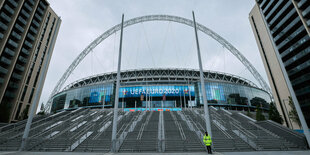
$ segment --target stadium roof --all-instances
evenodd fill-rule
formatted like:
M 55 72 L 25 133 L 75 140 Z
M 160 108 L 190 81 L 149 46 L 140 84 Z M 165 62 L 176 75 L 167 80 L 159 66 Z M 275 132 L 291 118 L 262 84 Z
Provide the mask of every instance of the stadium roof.
M 169 68 L 153 68 L 149 69 L 141 69 L 129 70 L 121 71 L 121 83 L 143 82 L 160 81 L 164 82 L 187 81 L 191 82 L 200 80 L 199 70 L 189 69 L 173 68 L 175 69 Z M 92 85 L 109 82 L 116 80 L 117 72 L 110 72 L 108 73 L 98 74 L 80 79 L 71 83 L 65 87 L 62 91 L 68 90 L 69 89 L 82 87 Z M 214 81 L 233 83 L 258 88 L 256 84 L 244 78 L 234 75 L 227 73 L 211 71 L 204 71 L 204 76 L 205 80 Z

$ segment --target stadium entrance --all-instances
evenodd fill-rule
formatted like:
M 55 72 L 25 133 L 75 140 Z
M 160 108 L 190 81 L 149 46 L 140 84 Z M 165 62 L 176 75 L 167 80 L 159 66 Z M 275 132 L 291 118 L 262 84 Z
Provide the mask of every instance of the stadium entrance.
M 194 86 L 184 85 L 156 85 L 154 86 L 143 86 L 121 87 L 120 90 L 120 94 L 119 107 L 124 109 L 126 111 L 142 111 L 146 110 L 153 111 L 162 111 L 160 110 L 167 111 L 175 111 L 180 110 L 183 108 L 187 108 L 192 106 L 196 106 L 195 97 Z

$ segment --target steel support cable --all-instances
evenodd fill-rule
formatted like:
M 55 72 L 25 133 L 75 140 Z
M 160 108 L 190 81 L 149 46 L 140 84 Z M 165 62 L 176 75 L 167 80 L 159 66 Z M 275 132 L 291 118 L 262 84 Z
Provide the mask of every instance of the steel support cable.
M 205 50 L 205 54 L 202 54 L 202 62 L 204 60 L 208 60 L 207 58 L 207 56 L 210 56 L 211 60 L 210 58 L 209 61 L 210 59 L 210 65 L 208 66 L 203 66 L 204 68 L 208 68 L 210 70 L 216 70 L 214 69 L 213 69 L 216 63 L 216 59 L 212 59 L 212 58 L 213 57 L 209 55 L 213 55 L 211 54 L 213 53 L 209 53 L 209 50 Z M 199 32 L 198 30 L 197 34 Z M 204 51 L 203 49 L 202 51 Z
M 113 58 L 113 62 L 112 69 L 114 70 L 115 59 L 115 55 L 116 43 L 115 45 L 116 39 L 116 30 L 114 33 L 114 43 L 113 47 L 114 45 L 113 50 L 113 56 L 112 60 Z M 112 70 L 111 73 L 112 75 Z
M 138 64 L 137 66 L 138 60 L 140 47 L 141 43 L 141 40 L 142 36 L 141 38 L 141 33 L 139 30 L 139 34 L 136 36 L 138 36 L 138 40 L 136 52 L 135 63 L 134 65 L 137 69 Z
M 153 64 L 151 65 L 156 66 L 156 64 L 153 57 L 152 51 L 150 47 L 149 42 L 145 28 L 143 22 L 142 23 L 142 28 L 144 33 L 143 33 L 146 39 L 146 43 L 148 48 L 149 53 L 150 51 L 151 59 Z
M 216 52 L 216 55 L 214 60 L 215 60 L 213 64 L 212 62 L 212 66 L 214 64 L 217 69 L 222 72 L 221 69 L 223 66 L 221 60 L 219 63 L 216 58 L 221 58 L 221 56 L 222 52 Z M 206 55 L 205 56 L 206 58 Z
M 92 42 L 76 57 L 72 63 L 67 69 L 60 79 L 57 83 L 50 96 L 48 101 L 49 109 L 51 105 L 51 100 L 53 96 L 59 92 L 64 83 L 70 75 L 71 73 L 77 66 L 85 57 L 88 53 L 104 40 L 112 34 L 121 29 L 121 24 L 119 24 L 111 28 L 102 34 Z M 269 87 L 265 81 L 262 77 L 250 62 L 231 44 L 223 38 L 213 31 L 209 29 L 201 24 L 197 23 L 197 29 L 208 35 L 217 41 L 221 44 L 226 48 L 243 63 L 243 65 L 247 67 L 250 72 L 258 82 L 261 85 L 262 89 L 266 91 L 271 95 L 271 91 Z M 139 23 L 143 22 L 152 21 L 170 21 L 179 23 L 187 25 L 193 27 L 193 21 L 182 17 L 167 15 L 146 15 L 148 16 L 143 16 L 134 18 L 126 21 L 124 23 L 124 27 L 125 27 Z
M 202 54 L 202 62 L 203 68 L 208 68 L 210 69 L 209 70 L 213 70 L 213 69 L 211 69 L 212 67 L 213 68 L 216 63 L 216 59 L 212 59 L 212 61 L 215 63 L 211 63 L 211 68 L 210 68 L 207 66 L 206 67 L 207 63 L 208 57 L 209 56 L 213 54 L 210 54 L 214 52 L 207 50 L 200 50 L 203 51 L 207 51 L 205 53 L 207 54 Z M 200 46 L 201 49 L 203 49 L 203 46 Z M 199 32 L 200 31 L 196 32 L 199 33 Z M 214 68 L 214 70 L 214 72 L 215 70 Z M 198 37 L 199 39 L 199 36 Z
M 191 51 L 193 51 L 195 46 L 194 47 L 195 43 L 194 37 L 191 37 L 190 45 L 187 51 L 190 53 L 194 53 Z M 187 66 L 192 65 L 188 62 L 190 62 L 191 59 L 192 61 L 193 55 L 194 54 L 189 54 L 186 60 L 185 61 L 185 65 Z
M 244 73 L 245 69 L 246 71 L 247 69 L 248 68 L 244 67 L 243 68 L 237 75 L 239 76 Z
M 174 46 L 173 46 L 175 50 L 174 51 L 176 54 L 177 64 L 180 64 L 180 59 L 178 54 L 179 53 L 177 52 L 182 50 L 178 50 L 177 47 L 178 47 L 176 43 L 176 40 L 174 43 Z M 173 29 L 171 30 L 172 38 L 174 38 L 174 34 Z
M 90 61 L 91 69 L 91 75 L 93 75 L 93 50 L 91 50 L 91 59 L 90 57 L 91 61 L 90 59 L 91 63 Z
M 96 62 L 97 60 L 98 62 L 99 63 L 101 67 L 105 67 L 104 66 L 101 62 L 97 56 L 95 52 L 93 52 L 93 54 L 95 58 Z
M 190 37 L 192 38 L 190 42 L 190 46 L 188 50 L 189 53 L 193 53 L 193 52 L 195 49 L 194 50 L 195 46 L 195 42 L 194 37 Z M 192 65 L 188 62 L 191 62 L 188 60 L 192 60 L 194 58 L 193 55 L 194 54 L 189 54 L 188 57 L 188 59 L 184 61 L 186 62 L 185 65 L 187 66 Z
M 225 48 L 223 47 L 224 61 L 223 60 L 224 66 L 224 72 L 226 72 L 226 55 Z
M 171 23 L 169 20 L 168 24 L 167 29 L 166 29 L 163 41 L 162 48 L 159 52 L 160 57 L 161 56 L 163 51 L 164 51 L 166 43 L 168 37 L 166 36 L 168 36 L 168 32 L 170 28 L 170 23 Z

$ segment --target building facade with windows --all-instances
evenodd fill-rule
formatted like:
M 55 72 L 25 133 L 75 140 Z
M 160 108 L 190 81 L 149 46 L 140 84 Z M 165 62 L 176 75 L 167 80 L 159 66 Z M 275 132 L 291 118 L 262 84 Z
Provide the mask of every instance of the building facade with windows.
M 270 0 L 256 0 L 256 4 L 249 14 L 249 18 L 257 43 L 267 74 L 277 107 L 284 120 L 286 126 L 294 129 L 299 128 L 298 124 L 292 120 L 289 114 L 291 108 L 289 105 L 289 96 L 292 96 L 289 91 L 287 84 L 287 82 L 291 83 L 292 86 L 309 127 L 310 124 L 310 43 L 310 0 L 288 0 L 284 1 Z M 286 73 L 290 81 L 285 81 L 284 74 Z M 285 71 L 281 70 L 281 62 L 283 63 Z
M 144 69 L 140 70 L 130 70 L 121 72 L 121 85 L 119 91 L 119 107 L 127 111 L 160 110 L 180 110 L 183 108 L 202 107 L 202 97 L 200 83 L 200 75 L 198 70 L 180 69 Z M 205 86 L 208 104 L 215 107 L 238 110 L 249 110 L 254 111 L 258 106 L 267 111 L 271 100 L 270 95 L 265 91 L 259 88 L 252 82 L 237 76 L 225 73 L 206 71 L 204 72 L 205 82 Z M 114 107 L 116 80 L 116 73 L 107 73 L 84 78 L 72 83 L 65 87 L 64 90 L 56 94 L 52 99 L 51 112 L 55 113 L 60 111 L 81 108 L 110 108 Z
M 45 80 L 47 70 L 43 71 L 44 64 L 48 65 L 51 57 L 58 32 L 60 26 L 61 20 L 51 8 L 46 0 L 1 0 L 0 3 L 0 80 L 0 122 L 9 123 L 24 119 L 27 117 L 30 107 L 33 102 L 34 96 L 37 90 L 41 94 L 42 86 L 38 87 L 39 80 L 42 75 Z

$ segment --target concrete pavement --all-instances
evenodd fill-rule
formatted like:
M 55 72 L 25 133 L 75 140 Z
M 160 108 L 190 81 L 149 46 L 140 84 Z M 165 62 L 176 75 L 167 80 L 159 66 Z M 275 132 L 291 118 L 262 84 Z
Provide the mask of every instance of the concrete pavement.
M 59 155 L 205 155 L 208 153 L 206 152 L 196 152 L 176 153 L 135 153 L 137 152 L 131 153 L 100 153 L 80 152 L 11 152 L 5 151 L 7 152 L 0 152 L 0 155 L 56 155 L 54 154 Z M 217 155 L 310 155 L 310 151 L 255 151 L 251 152 L 215 152 L 212 154 Z

